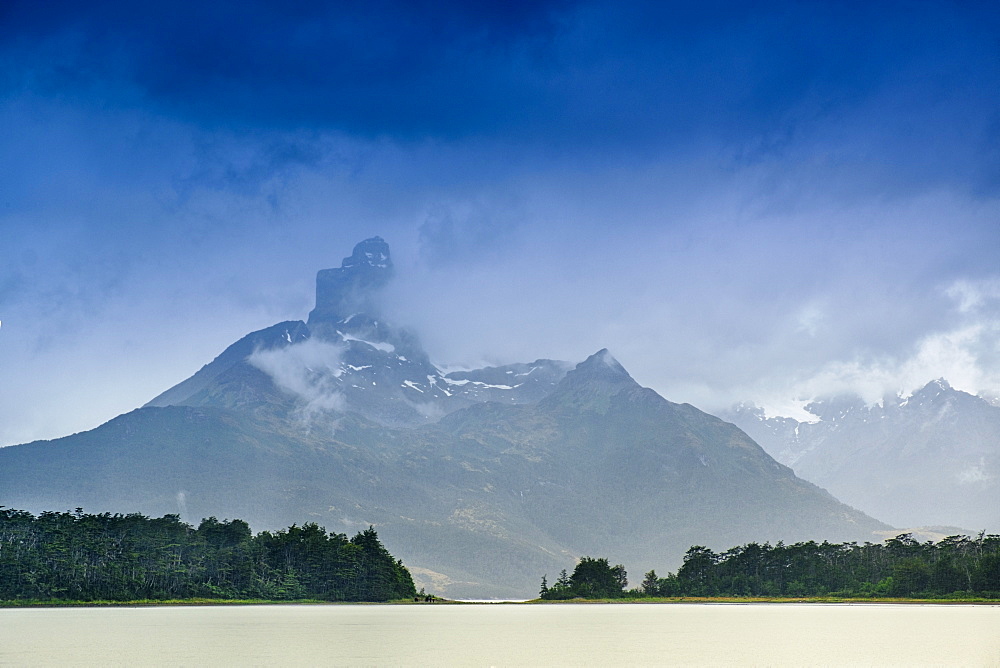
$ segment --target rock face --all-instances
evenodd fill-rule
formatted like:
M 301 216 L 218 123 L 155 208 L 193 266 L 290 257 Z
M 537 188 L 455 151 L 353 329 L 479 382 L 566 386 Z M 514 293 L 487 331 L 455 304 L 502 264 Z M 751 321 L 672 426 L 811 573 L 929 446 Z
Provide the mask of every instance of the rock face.
M 362 241 L 355 246 L 351 256 L 344 259 L 340 268 L 320 270 L 317 275 L 316 307 L 309 315 L 308 325 L 314 326 L 320 323 L 335 323 L 355 313 L 375 315 L 379 312 L 375 302 L 378 291 L 389 283 L 393 275 L 393 268 L 388 244 L 377 236 Z
M 817 418 L 808 422 L 766 415 L 753 405 L 740 405 L 724 416 L 746 431 L 776 459 L 793 468 L 799 475 L 827 489 L 845 502 L 899 526 L 945 525 L 970 530 L 1000 531 L 1000 408 L 978 397 L 953 389 L 945 380 L 932 381 L 909 397 L 889 396 L 871 407 L 856 396 L 835 397 L 809 404 L 805 408 Z
M 192 376 L 143 407 L 87 432 L 55 440 L 0 449 L 0 504 L 34 511 L 82 507 L 91 512 L 179 513 L 194 523 L 207 516 L 244 518 L 257 530 L 315 521 L 332 531 L 350 533 L 373 524 L 392 553 L 401 556 L 422 587 L 452 597 L 534 597 L 541 576 L 569 569 L 580 555 L 605 555 L 637 572 L 677 568 L 684 551 L 694 543 L 722 549 L 748 541 L 866 540 L 889 527 L 845 505 L 775 461 L 739 429 L 688 405 L 675 404 L 638 385 L 606 349 L 575 366 L 549 359 L 445 374 L 432 364 L 414 334 L 389 323 L 381 314 L 353 310 L 374 303 L 391 270 L 387 245 L 377 237 L 361 243 L 340 269 L 319 273 L 316 307 L 307 323 L 290 320 L 245 336 Z

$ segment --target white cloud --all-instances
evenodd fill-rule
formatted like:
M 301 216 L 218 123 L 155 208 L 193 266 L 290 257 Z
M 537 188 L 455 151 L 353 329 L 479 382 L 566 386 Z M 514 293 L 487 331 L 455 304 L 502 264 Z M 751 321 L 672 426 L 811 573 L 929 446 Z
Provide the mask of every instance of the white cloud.
M 976 281 L 962 279 L 951 284 L 942 290 L 953 302 L 958 315 L 952 328 L 929 333 L 918 339 L 910 354 L 896 357 L 859 355 L 852 359 L 827 362 L 813 373 L 797 379 L 766 378 L 761 381 L 755 391 L 748 392 L 768 414 L 800 418 L 800 403 L 820 397 L 854 393 L 870 404 L 878 402 L 887 394 L 909 395 L 936 378 L 944 378 L 956 389 L 990 398 L 1000 393 L 1000 278 L 990 278 Z
M 344 406 L 344 397 L 336 388 L 336 380 L 343 372 L 341 365 L 343 346 L 310 338 L 304 342 L 278 349 L 258 350 L 251 354 L 247 361 L 270 376 L 279 388 L 301 400 L 304 404 L 302 410 L 307 417 L 318 412 L 342 410 Z
M 971 313 L 992 305 L 1000 300 L 1000 276 L 979 281 L 963 280 L 956 281 L 945 290 L 946 294 L 957 302 L 957 307 L 960 313 Z
M 902 364 L 899 373 L 899 382 L 904 393 L 912 392 L 934 378 L 945 377 L 953 387 L 972 393 L 997 389 L 1000 379 L 996 368 L 987 363 L 986 354 L 990 348 L 996 351 L 1000 345 L 1000 323 L 991 322 L 971 325 L 947 332 L 930 335 L 922 341 L 916 354 Z
M 821 327 L 825 324 L 826 314 L 822 306 L 816 303 L 810 303 L 804 307 L 798 314 L 796 320 L 797 322 L 796 331 L 804 333 L 811 337 L 815 337 L 819 332 Z

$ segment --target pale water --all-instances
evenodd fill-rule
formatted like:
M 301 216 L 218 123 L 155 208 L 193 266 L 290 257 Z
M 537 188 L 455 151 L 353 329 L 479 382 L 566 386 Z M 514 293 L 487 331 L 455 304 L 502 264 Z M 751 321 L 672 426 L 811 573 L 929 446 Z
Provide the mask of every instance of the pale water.
M 395 605 L 0 609 L 0 665 L 195 665 L 480 666 L 759 665 L 763 666 L 846 665 L 1000 666 L 1000 606 L 748 604 L 516 605 Z

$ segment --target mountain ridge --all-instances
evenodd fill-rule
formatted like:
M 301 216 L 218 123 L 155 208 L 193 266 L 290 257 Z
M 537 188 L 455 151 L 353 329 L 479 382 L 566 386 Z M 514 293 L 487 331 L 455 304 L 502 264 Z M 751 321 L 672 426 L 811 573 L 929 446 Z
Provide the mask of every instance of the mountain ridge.
M 391 552 L 402 557 L 429 590 L 452 597 L 533 597 L 539 573 L 556 573 L 584 554 L 614 554 L 638 568 L 676 568 L 687 547 L 696 543 L 719 548 L 757 540 L 865 540 L 890 527 L 844 504 L 774 460 L 739 428 L 686 404 L 676 404 L 639 385 L 605 348 L 576 365 L 550 360 L 444 373 L 431 363 L 414 333 L 391 324 L 380 311 L 376 297 L 392 273 L 387 244 L 378 237 L 360 243 L 339 269 L 317 272 L 317 304 L 308 321 L 288 321 L 245 335 L 191 377 L 145 404 L 86 433 L 0 449 L 0 503 L 29 510 L 81 506 L 94 511 L 241 517 L 260 530 L 311 520 L 344 534 L 373 525 Z M 373 312 L 353 312 L 358 303 L 369 306 Z
M 899 526 L 946 525 L 1000 532 L 1000 408 L 981 398 L 953 388 L 943 379 L 932 380 L 908 396 L 888 395 L 879 403 L 870 405 L 855 395 L 842 395 L 809 403 L 804 408 L 817 419 L 807 422 L 785 417 L 767 417 L 763 411 L 750 404 L 738 405 L 722 415 L 742 428 L 778 460 L 794 468 L 798 474 L 826 488 L 849 503 Z

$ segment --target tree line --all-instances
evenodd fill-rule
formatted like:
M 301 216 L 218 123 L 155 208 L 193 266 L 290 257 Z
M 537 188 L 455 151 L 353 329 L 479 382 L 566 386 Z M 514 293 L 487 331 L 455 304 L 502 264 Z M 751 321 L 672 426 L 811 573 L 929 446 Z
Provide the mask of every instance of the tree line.
M 409 571 L 385 549 L 371 526 L 348 540 L 347 535 L 331 533 L 314 523 L 253 535 L 247 522 L 238 519 L 221 521 L 214 517 L 206 518 L 195 529 L 172 513 L 156 519 L 139 514 L 86 514 L 79 508 L 74 512 L 43 512 L 36 517 L 29 512 L 0 507 L 0 600 L 40 600 L 115 601 L 184 599 L 188 598 L 351 601 L 382 601 L 410 597 L 417 594 Z
M 570 576 L 564 570 L 552 586 L 543 576 L 540 595 L 543 599 L 700 596 L 711 597 L 920 597 L 969 597 L 1000 598 L 1000 535 L 980 535 L 974 537 L 955 535 L 936 542 L 920 542 L 907 533 L 878 544 L 800 542 L 791 545 L 750 543 L 718 553 L 704 546 L 692 546 L 686 553 L 679 571 L 661 577 L 649 570 L 639 588 L 628 590 L 624 566 L 610 566 L 608 560 L 584 557 Z

